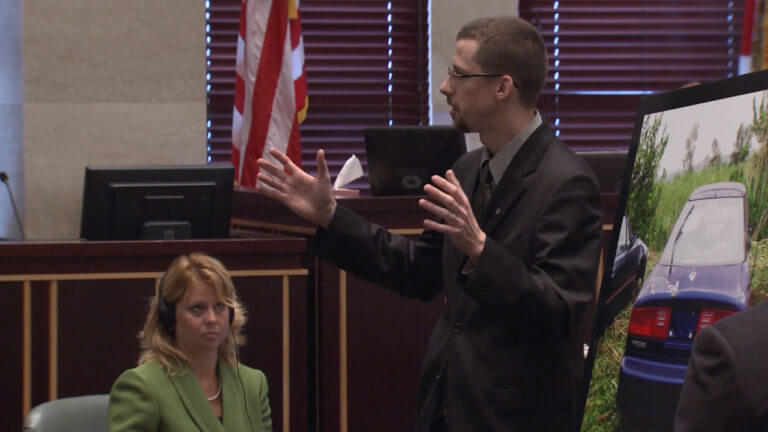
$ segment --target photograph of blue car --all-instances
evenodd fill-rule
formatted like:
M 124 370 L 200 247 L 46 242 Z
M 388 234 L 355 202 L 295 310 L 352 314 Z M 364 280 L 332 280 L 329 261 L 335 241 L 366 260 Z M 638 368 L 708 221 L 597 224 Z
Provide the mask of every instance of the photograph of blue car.
M 733 182 L 720 182 L 699 187 L 691 195 L 683 208 L 671 233 L 659 261 L 648 276 L 632 307 L 625 352 L 621 362 L 616 402 L 623 415 L 648 423 L 666 424 L 670 422 L 673 417 L 684 378 L 694 337 L 700 329 L 747 307 L 750 295 L 750 280 L 748 258 L 749 244 L 748 211 L 745 185 Z
M 584 412 L 581 431 L 595 432 L 643 432 L 672 431 L 694 343 L 702 329 L 768 300 L 768 72 L 751 81 L 741 77 L 651 96 L 641 101 L 616 211 L 606 269 L 610 269 L 600 287 L 593 337 L 588 345 Z

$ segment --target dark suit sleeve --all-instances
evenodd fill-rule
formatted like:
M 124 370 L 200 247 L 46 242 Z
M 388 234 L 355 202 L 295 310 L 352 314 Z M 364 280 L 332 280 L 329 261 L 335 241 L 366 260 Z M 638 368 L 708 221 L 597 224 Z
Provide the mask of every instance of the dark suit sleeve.
M 679 401 L 675 419 L 675 431 L 681 432 L 694 431 L 749 431 L 749 405 L 744 392 L 744 388 L 735 368 L 732 348 L 716 327 L 710 326 L 701 330 L 696 336 Z
M 334 263 L 342 269 L 407 296 L 429 300 L 442 290 L 441 255 L 443 236 L 433 231 L 425 231 L 417 240 L 410 240 L 402 236 L 394 234 L 379 226 L 368 221 L 339 204 L 328 230 L 319 228 L 311 244 L 312 253 Z
M 128 370 L 119 377 L 113 386 L 110 395 L 108 411 L 108 423 L 110 432 L 128 431 L 133 432 L 157 432 L 159 422 L 159 410 L 151 388 L 135 370 Z
M 476 267 L 467 280 L 466 290 L 479 299 L 506 309 L 513 320 L 521 313 L 527 313 L 534 328 L 551 337 L 559 337 L 581 327 L 581 320 L 588 306 L 594 299 L 596 276 L 601 245 L 601 231 L 602 215 L 599 192 L 593 179 L 584 175 L 575 177 L 557 187 L 543 207 L 530 234 L 521 235 L 532 235 L 532 261 L 528 267 L 512 250 L 515 246 L 515 238 L 505 240 L 505 245 L 489 236 Z

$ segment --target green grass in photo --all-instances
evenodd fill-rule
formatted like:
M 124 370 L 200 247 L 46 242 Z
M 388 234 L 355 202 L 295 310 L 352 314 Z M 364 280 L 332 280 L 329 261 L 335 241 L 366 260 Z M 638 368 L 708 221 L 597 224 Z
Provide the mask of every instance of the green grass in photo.
M 744 173 L 746 168 L 747 162 L 735 165 L 721 165 L 709 167 L 700 171 L 686 173 L 676 176 L 668 181 L 660 184 L 661 196 L 655 215 L 656 223 L 660 228 L 659 232 L 664 234 L 651 238 L 643 239 L 651 249 L 658 250 L 664 247 L 667 241 L 667 236 L 671 231 L 691 193 L 698 187 L 716 182 L 731 181 L 745 183 Z

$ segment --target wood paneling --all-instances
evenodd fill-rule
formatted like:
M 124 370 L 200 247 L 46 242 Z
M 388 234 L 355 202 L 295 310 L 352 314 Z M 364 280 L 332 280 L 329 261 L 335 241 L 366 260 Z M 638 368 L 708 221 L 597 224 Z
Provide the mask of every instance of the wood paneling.
M 0 411 L 5 430 L 20 430 L 22 417 L 28 408 L 50 399 L 87 394 L 108 393 L 113 382 L 121 372 L 136 365 L 139 351 L 138 333 L 144 323 L 148 302 L 163 271 L 178 254 L 205 251 L 220 259 L 233 274 L 238 292 L 248 312 L 249 319 L 245 332 L 249 342 L 239 355 L 243 363 L 262 370 L 268 375 L 274 430 L 306 431 L 309 427 L 307 401 L 312 400 L 309 375 L 307 302 L 308 288 L 304 240 L 265 234 L 252 239 L 156 242 L 25 242 L 0 244 L 0 283 L 5 295 L 0 310 L 8 319 L 0 334 L 8 345 L 0 359 L 0 375 L 6 384 L 8 398 Z M 23 307 L 25 290 L 29 293 L 28 310 Z

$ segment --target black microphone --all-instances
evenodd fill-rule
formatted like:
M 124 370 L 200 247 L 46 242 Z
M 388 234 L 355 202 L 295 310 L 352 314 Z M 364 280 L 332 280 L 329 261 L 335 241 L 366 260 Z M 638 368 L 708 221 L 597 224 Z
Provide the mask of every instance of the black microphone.
M 21 236 L 22 240 L 25 240 L 24 230 L 19 216 L 18 211 L 11 188 L 9 182 L 9 178 L 6 172 L 0 171 L 0 179 L 6 186 L 11 202 L 14 212 L 15 217 Z

